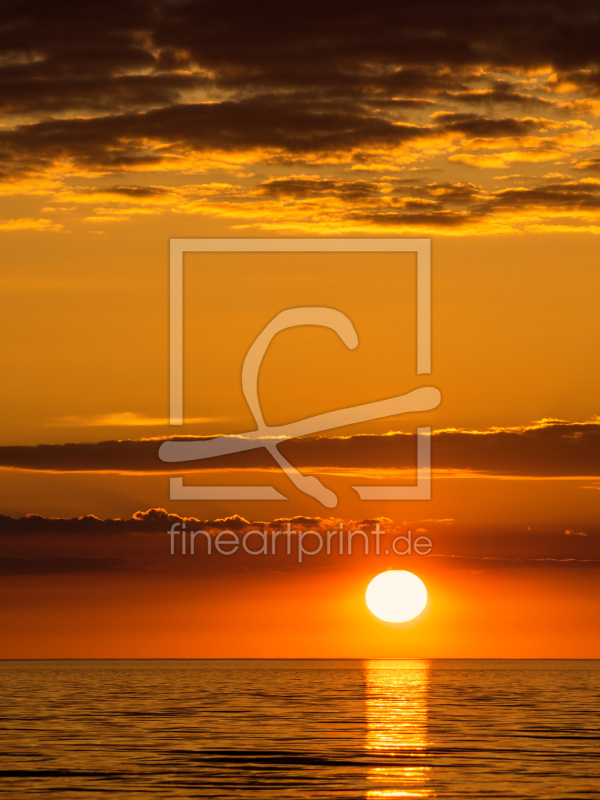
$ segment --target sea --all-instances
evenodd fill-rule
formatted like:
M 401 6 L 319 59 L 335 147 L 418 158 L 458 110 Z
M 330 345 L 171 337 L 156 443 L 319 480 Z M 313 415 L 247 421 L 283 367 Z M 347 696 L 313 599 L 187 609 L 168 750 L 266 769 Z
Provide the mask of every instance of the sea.
M 5 798 L 166 798 L 324 798 L 550 798 L 558 800 L 600 798 L 600 661 L 466 660 L 53 660 L 0 662 L 0 797 Z

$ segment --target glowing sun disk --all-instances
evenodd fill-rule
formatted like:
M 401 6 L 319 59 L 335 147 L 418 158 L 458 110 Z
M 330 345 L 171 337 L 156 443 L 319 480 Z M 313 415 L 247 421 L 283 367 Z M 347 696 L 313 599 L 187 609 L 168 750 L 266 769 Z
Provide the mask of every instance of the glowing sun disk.
M 427 590 L 422 580 L 412 573 L 404 570 L 390 570 L 376 576 L 368 585 L 366 593 L 366 602 L 369 609 L 375 616 L 387 622 L 399 623 L 408 621 L 418 616 L 424 609 L 427 603 Z

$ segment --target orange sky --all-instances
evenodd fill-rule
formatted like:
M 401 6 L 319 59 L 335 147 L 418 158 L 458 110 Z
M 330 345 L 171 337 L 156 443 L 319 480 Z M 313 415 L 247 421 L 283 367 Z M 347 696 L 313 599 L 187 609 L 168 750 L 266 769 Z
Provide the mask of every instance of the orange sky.
M 525 9 L 471 28 L 466 10 L 438 11 L 439 48 L 430 49 L 431 21 L 417 9 L 393 12 L 371 37 L 347 8 L 341 20 L 323 16 L 319 30 L 258 20 L 243 10 L 222 39 L 208 36 L 191 6 L 143 19 L 126 7 L 114 22 L 107 4 L 89 27 L 83 8 L 58 26 L 41 9 L 28 17 L 14 10 L 14 42 L 1 42 L 5 122 L 0 131 L 0 237 L 2 241 L 0 448 L 0 539 L 2 657 L 598 657 L 600 453 L 597 298 L 600 82 L 589 21 L 550 10 L 543 37 Z M 298 328 L 277 335 L 260 372 L 260 400 L 268 424 L 280 424 L 432 385 L 443 393 L 438 409 L 328 431 L 326 442 L 288 443 L 281 451 L 307 475 L 316 475 L 340 497 L 333 512 L 293 487 L 267 457 L 230 459 L 184 475 L 188 484 L 273 484 L 288 501 L 176 501 L 169 498 L 169 468 L 156 455 L 161 438 L 169 437 L 168 239 L 185 237 L 424 237 L 432 240 L 432 373 L 415 374 L 415 257 L 411 254 L 189 254 L 185 260 L 185 415 L 181 435 L 208 436 L 252 430 L 253 420 L 241 390 L 240 370 L 249 346 L 269 321 L 285 308 L 320 305 L 339 309 L 353 321 L 361 344 L 347 350 L 331 330 Z M 433 555 L 404 562 L 400 557 L 290 560 L 169 557 L 166 513 L 211 523 L 237 515 L 249 523 L 304 516 L 323 526 L 378 518 L 397 533 L 421 529 L 433 538 Z M 405 626 L 387 626 L 367 612 L 363 595 L 370 578 L 387 568 L 410 568 L 426 582 L 431 598 L 424 616 Z M 415 427 L 432 426 L 432 500 L 359 502 L 352 484 L 412 482 Z M 137 512 L 165 508 L 165 526 L 131 521 Z M 97 516 L 98 532 L 88 522 L 71 531 L 68 519 Z M 71 46 L 75 30 L 84 47 Z

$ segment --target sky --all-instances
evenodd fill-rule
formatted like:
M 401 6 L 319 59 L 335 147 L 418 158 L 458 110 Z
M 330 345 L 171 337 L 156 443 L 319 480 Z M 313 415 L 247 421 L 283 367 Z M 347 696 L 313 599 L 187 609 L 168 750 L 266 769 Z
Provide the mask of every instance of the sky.
M 1 658 L 186 657 L 436 658 L 441 657 L 600 658 L 600 525 L 598 254 L 600 226 L 600 12 L 589 2 L 406 3 L 377 1 L 356 10 L 344 3 L 135 2 L 5 2 L 0 33 L 0 238 L 1 242 L 0 551 Z M 299 327 L 277 334 L 263 360 L 257 388 L 266 424 L 278 425 L 434 386 L 443 397 L 437 408 L 352 425 L 281 443 L 282 455 L 305 475 L 318 477 L 339 499 L 331 509 L 296 488 L 265 449 L 175 466 L 159 460 L 159 445 L 173 435 L 196 438 L 251 432 L 255 424 L 239 378 L 250 344 L 279 312 L 304 305 L 335 308 L 352 320 L 360 346 L 349 350 L 331 329 Z M 423 238 L 432 241 L 432 371 L 416 374 L 416 258 L 414 253 L 188 253 L 184 260 L 184 426 L 169 426 L 169 242 L 171 238 Z M 371 578 L 388 569 L 410 569 L 427 585 L 429 601 L 423 616 L 399 627 L 382 622 L 369 613 L 363 596 Z M 269 530 L 267 555 L 207 553 L 170 552 L 169 527 L 184 521 L 191 532 Z M 431 427 L 432 482 L 429 500 L 360 501 L 353 485 L 414 484 L 417 426 Z M 289 525 L 297 531 L 365 530 L 352 554 L 272 553 L 272 532 Z M 168 489 L 174 475 L 188 485 L 272 485 L 286 500 L 175 500 Z M 378 522 L 386 537 L 426 535 L 433 543 L 429 555 L 374 554 L 372 530 Z

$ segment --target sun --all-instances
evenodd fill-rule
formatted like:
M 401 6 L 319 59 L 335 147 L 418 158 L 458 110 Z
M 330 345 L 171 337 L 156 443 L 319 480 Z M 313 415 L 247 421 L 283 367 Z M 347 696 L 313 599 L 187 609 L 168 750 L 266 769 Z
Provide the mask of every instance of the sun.
M 424 609 L 427 603 L 427 590 L 421 579 L 412 573 L 404 570 L 390 570 L 377 575 L 369 584 L 366 591 L 366 602 L 369 609 L 372 613 L 383 621 L 397 623 L 408 621 L 418 616 Z

